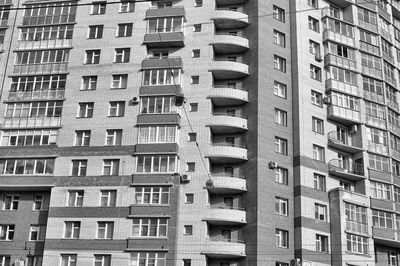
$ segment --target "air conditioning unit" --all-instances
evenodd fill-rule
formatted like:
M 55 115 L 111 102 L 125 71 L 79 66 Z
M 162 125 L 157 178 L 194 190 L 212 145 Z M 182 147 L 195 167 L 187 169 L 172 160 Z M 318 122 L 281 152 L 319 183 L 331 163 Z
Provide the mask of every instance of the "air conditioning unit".
M 25 261 L 21 260 L 16 260 L 14 263 L 15 266 L 25 266 Z
M 268 164 L 269 169 L 274 169 L 278 168 L 278 163 L 275 161 L 270 161 Z
M 329 105 L 330 103 L 331 105 L 331 98 L 329 97 L 324 97 L 323 99 L 325 104 Z
M 139 99 L 137 97 L 133 97 L 131 100 L 131 103 L 134 104 L 139 104 Z
M 350 134 L 352 135 L 357 133 L 358 131 L 358 125 L 352 125 L 350 130 Z
M 300 266 L 302 265 L 301 260 L 300 258 L 295 258 L 297 259 L 292 259 L 290 262 L 290 266 Z
M 185 174 L 181 176 L 181 181 L 184 182 L 189 182 L 191 180 L 191 176 L 186 174 Z
M 315 55 L 315 59 L 316 61 L 321 62 L 323 60 L 321 54 L 320 55 L 319 53 Z

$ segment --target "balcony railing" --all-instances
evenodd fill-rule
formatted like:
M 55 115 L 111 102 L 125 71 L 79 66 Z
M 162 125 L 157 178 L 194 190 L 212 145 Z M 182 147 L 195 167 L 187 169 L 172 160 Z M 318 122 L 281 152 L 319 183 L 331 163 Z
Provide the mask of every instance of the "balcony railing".
M 334 41 L 348 45 L 353 46 L 355 46 L 355 41 L 354 37 L 351 37 L 340 34 L 328 29 L 325 29 L 323 32 L 323 38 L 324 40 L 328 39 L 332 39 Z
M 333 131 L 328 133 L 328 140 L 330 143 L 334 143 L 353 147 L 357 149 L 361 149 L 362 147 L 361 138 L 359 142 L 360 143 L 356 143 L 353 138 L 354 138 L 354 135 L 351 135 L 346 133 L 342 133 L 335 131 Z
M 339 91 L 344 92 L 347 94 L 355 95 L 356 96 L 360 96 L 359 87 L 356 85 L 351 84 L 347 83 L 337 80 L 331 78 L 326 80 L 326 89 L 329 90 L 331 89 Z
M 357 61 L 346 58 L 332 54 L 327 54 L 326 56 L 325 54 L 324 60 L 325 64 L 330 64 L 341 67 L 349 69 L 355 71 L 356 69 L 356 62 Z
M 387 105 L 391 108 L 395 110 L 399 111 L 399 103 L 395 102 L 392 101 L 387 99 Z
M 72 47 L 72 39 L 56 39 L 52 40 L 48 40 L 28 41 L 18 41 L 16 49 L 22 49 L 20 50 L 29 49 L 38 49 L 59 48 L 65 48 Z
M 20 65 L 14 65 L 13 73 L 14 75 L 27 74 L 32 74 L 53 73 L 62 73 L 67 72 L 68 68 L 68 62 L 63 62 L 59 63 L 40 63 L 36 64 Z
M 360 42 L 360 50 L 362 50 L 376 55 L 380 55 L 380 50 L 379 46 L 376 46 L 372 44 L 361 41 Z
M 390 42 L 392 41 L 392 35 L 388 32 L 385 30 L 381 28 L 380 29 L 379 31 L 381 35 L 382 36 L 387 40 Z
M 379 79 L 382 79 L 382 70 L 368 67 L 364 66 L 362 66 L 362 73 Z
M 368 141 L 368 145 L 367 146 L 368 150 L 373 152 L 383 154 L 388 155 L 388 146 L 380 143 L 375 143 L 371 141 Z
M 350 231 L 364 234 L 368 234 L 368 226 L 365 224 L 359 222 L 353 221 L 348 221 L 347 219 L 346 224 L 346 230 Z
M 389 75 L 388 76 L 385 72 L 384 76 L 384 80 L 388 83 L 395 87 L 397 87 L 397 80 Z
M 391 156 L 398 160 L 400 160 L 400 152 L 396 150 L 393 148 L 392 147 L 390 152 Z
M 399 136 L 400 136 L 400 126 L 395 125 L 390 123 L 388 123 L 388 127 L 389 131 L 390 131 L 394 133 Z
M 3 123 L 1 127 L 4 128 L 31 128 L 52 127 L 60 127 L 61 125 L 61 117 L 25 117 L 21 118 L 5 118 Z
M 361 115 L 360 111 L 344 107 L 338 106 L 332 104 L 328 106 L 328 115 L 330 119 L 336 120 L 340 120 L 340 122 L 344 123 L 348 123 L 361 122 Z
M 393 54 L 384 52 L 382 52 L 382 56 L 384 59 L 392 64 L 394 64 L 394 58 Z
M 221 236 L 222 237 L 220 237 L 212 236 L 214 237 L 210 237 L 206 240 L 211 241 L 218 241 L 222 242 L 237 243 L 244 243 L 244 240 L 237 239 L 225 238 Z
M 383 105 L 384 101 L 384 96 L 382 95 L 377 94 L 372 92 L 366 91 L 364 91 L 364 97 L 367 101 L 368 100 L 380 103 L 382 103 Z
M 329 167 L 329 171 L 345 173 L 355 175 L 364 176 L 364 166 L 361 164 L 352 163 L 346 162 L 342 160 L 338 159 L 333 159 L 328 162 Z
M 364 20 L 358 20 L 359 24 L 358 25 L 363 28 L 373 32 L 378 33 L 378 25 L 363 21 Z
M 11 101 L 32 100 L 45 100 L 62 99 L 64 98 L 65 90 L 66 89 L 58 89 L 54 90 L 48 90 L 36 91 L 32 91 L 22 92 L 24 91 L 9 92 L 8 96 L 8 100 Z
M 366 122 L 367 124 L 383 128 L 386 128 L 386 119 L 378 117 L 374 117 L 366 115 Z

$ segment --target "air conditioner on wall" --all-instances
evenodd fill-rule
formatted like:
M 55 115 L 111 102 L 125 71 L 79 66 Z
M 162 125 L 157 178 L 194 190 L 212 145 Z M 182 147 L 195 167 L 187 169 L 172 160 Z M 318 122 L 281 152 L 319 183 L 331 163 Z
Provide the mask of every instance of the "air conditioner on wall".
M 186 174 L 185 174 L 181 176 L 181 181 L 184 182 L 189 182 L 191 180 L 191 176 Z
M 270 161 L 268 164 L 269 169 L 276 169 L 278 167 L 278 163 L 275 161 Z

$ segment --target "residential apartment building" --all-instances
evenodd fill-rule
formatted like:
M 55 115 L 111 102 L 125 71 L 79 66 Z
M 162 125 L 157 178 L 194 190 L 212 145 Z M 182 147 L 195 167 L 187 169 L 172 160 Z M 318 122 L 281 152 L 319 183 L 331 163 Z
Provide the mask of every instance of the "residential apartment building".
M 400 265 L 400 114 L 398 100 L 400 60 L 400 1 L 338 0 L 197 0 L 117 1 L 1 0 L 0 5 L 0 78 L 1 89 L 0 194 L 0 265 L 60 266 L 181 265 L 185 266 L 298 265 L 318 266 L 333 265 Z

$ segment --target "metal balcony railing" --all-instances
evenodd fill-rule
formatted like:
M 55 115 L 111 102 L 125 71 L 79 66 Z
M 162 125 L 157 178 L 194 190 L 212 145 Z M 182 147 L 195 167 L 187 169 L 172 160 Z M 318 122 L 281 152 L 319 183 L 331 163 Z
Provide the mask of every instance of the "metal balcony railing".
M 364 166 L 361 164 L 352 163 L 346 162 L 342 160 L 338 159 L 333 159 L 328 162 L 329 170 L 330 171 L 336 171 L 355 175 L 364 176 Z

